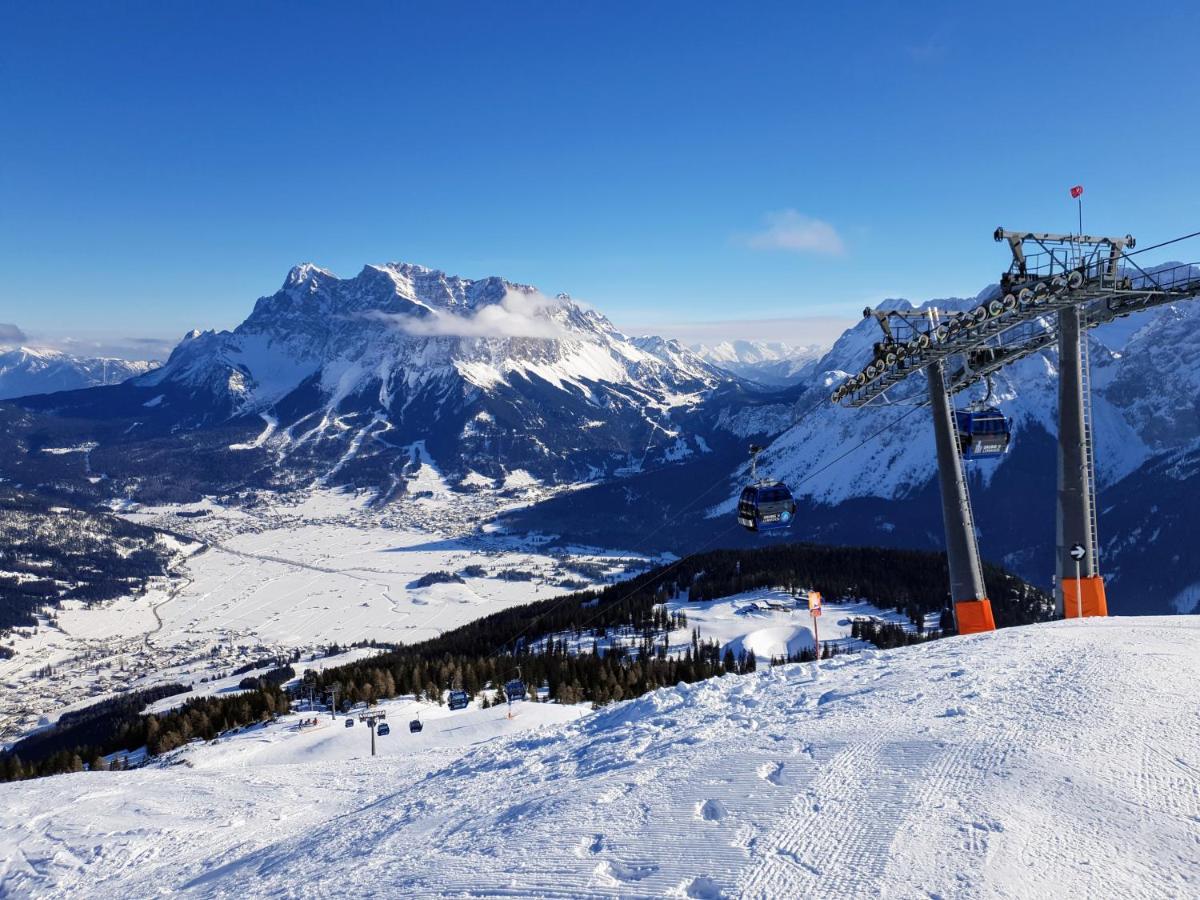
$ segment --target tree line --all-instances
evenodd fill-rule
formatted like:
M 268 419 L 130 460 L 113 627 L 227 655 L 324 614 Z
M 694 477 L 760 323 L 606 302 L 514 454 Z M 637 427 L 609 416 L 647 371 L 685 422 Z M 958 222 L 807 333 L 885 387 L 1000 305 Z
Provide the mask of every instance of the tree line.
M 35 627 L 38 613 L 46 613 L 70 598 L 94 604 L 141 591 L 150 578 L 167 574 L 172 552 L 158 543 L 155 530 L 106 513 L 94 512 L 49 501 L 6 486 L 0 486 L 0 635 L 14 627 Z
M 157 700 L 191 690 L 185 685 L 166 685 L 115 697 L 72 714 L 64 714 L 57 727 L 22 739 L 8 752 L 0 753 L 0 782 L 76 771 L 108 769 L 104 756 L 130 753 L 144 746 L 150 755 L 162 755 L 195 739 L 210 740 L 235 728 L 266 721 L 290 709 L 291 698 L 276 684 L 264 681 L 254 690 L 232 695 L 189 698 L 180 706 L 160 714 L 141 715 L 143 708 Z

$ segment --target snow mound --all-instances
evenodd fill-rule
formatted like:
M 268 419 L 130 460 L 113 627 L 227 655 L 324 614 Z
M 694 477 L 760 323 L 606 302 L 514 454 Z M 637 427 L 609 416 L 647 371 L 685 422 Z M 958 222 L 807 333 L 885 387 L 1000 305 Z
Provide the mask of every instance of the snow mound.
M 760 658 L 767 658 L 790 655 L 814 648 L 814 640 L 812 632 L 808 627 L 783 625 L 753 630 L 741 640 L 741 647 Z M 731 647 L 736 656 L 740 647 Z
M 769 670 L 662 690 L 569 723 L 503 736 L 476 748 L 427 750 L 380 758 L 248 767 L 243 758 L 221 766 L 70 775 L 0 788 L 0 894 L 13 897 L 78 895 L 145 896 L 179 892 L 200 896 L 830 896 L 1059 897 L 1196 895 L 1200 882 L 1200 693 L 1200 619 L 1181 617 L 1061 622 Z M 322 741 L 328 730 L 293 741 Z M 403 747 L 404 731 L 385 739 Z

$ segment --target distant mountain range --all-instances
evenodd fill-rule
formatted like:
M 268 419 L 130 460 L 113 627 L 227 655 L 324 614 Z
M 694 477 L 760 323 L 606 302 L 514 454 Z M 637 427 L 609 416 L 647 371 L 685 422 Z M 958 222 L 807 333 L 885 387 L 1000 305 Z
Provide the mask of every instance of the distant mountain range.
M 118 383 L 132 377 L 146 373 L 159 364 L 151 361 L 129 361 L 125 359 L 80 357 L 52 350 L 19 347 L 11 349 L 0 348 L 0 400 L 36 394 L 50 393 Z
M 96 444 L 87 458 L 92 470 L 108 476 L 102 490 L 171 499 L 254 486 L 281 489 L 315 482 L 375 489 L 382 502 L 432 484 L 464 490 L 532 482 L 571 484 L 615 478 L 718 452 L 739 438 L 732 411 L 772 404 L 772 396 L 707 362 L 675 340 L 621 335 L 605 317 L 563 295 L 551 298 L 499 278 L 468 280 L 409 263 L 367 266 L 354 278 L 342 279 L 314 265 L 296 266 L 277 293 L 259 300 L 250 316 L 232 332 L 191 332 L 162 367 L 117 385 L 24 398 L 10 417 L 35 416 L 22 423 L 64 446 Z M 31 481 L 63 477 L 65 467 L 31 445 L 14 455 L 13 477 Z
M 802 382 L 811 374 L 814 367 L 828 348 L 818 345 L 796 346 L 785 343 L 744 340 L 724 341 L 712 346 L 694 344 L 689 348 L 703 360 L 740 377 L 761 384 L 782 387 Z
M 232 332 L 192 332 L 162 367 L 114 385 L 30 397 L 0 408 L 0 477 L 93 497 L 180 500 L 254 487 L 282 490 L 313 484 L 373 489 L 379 501 L 541 483 L 578 489 L 510 514 L 508 527 L 623 548 L 685 551 L 757 541 L 733 524 L 732 501 L 746 477 L 746 445 L 767 444 L 759 471 L 792 484 L 803 505 L 791 537 L 828 543 L 927 548 L 943 543 L 929 414 L 918 406 L 922 383 L 891 397 L 894 405 L 864 411 L 830 406 L 829 388 L 863 365 L 880 335 L 874 321 L 862 320 L 816 360 L 804 349 L 739 341 L 696 350 L 667 339 L 621 335 L 598 311 L 498 278 L 468 280 L 405 263 L 391 263 L 342 279 L 311 264 L 294 268 L 277 293 L 259 300 L 250 316 Z M 1200 499 L 1200 309 L 1183 304 L 1103 327 L 1091 334 L 1103 570 L 1117 612 L 1200 609 L 1200 558 L 1191 552 L 1187 529 Z M 1006 370 L 995 382 L 995 398 L 1014 419 L 1014 446 L 1003 460 L 971 465 L 971 483 L 984 555 L 1046 588 L 1053 570 L 1057 359 L 1052 349 Z M 746 366 L 790 366 L 798 381 L 773 385 Z M 977 299 L 936 300 L 940 308 L 958 309 Z

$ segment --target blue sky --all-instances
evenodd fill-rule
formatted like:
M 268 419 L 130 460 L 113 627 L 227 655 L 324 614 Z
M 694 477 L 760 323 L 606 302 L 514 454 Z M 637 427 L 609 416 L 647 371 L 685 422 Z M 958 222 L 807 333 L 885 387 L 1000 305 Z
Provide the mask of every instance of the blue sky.
M 1192 56 L 1200 15 L 1195 4 L 1155 4 L 1153 14 L 1127 4 L 1056 4 L 1053 12 L 1001 4 L 607 3 L 282 4 L 6 4 L 0 17 L 0 319 L 43 341 L 97 340 L 137 355 L 133 338 L 175 338 L 189 327 L 232 327 L 301 260 L 352 276 L 367 262 L 410 260 L 472 277 L 496 274 L 586 299 L 625 327 L 708 337 L 817 335 L 889 295 L 917 299 L 977 292 L 1006 265 L 995 226 L 1069 230 L 1076 215 L 1067 187 L 1083 182 L 1086 231 L 1133 233 L 1145 244 L 1197 229 L 1198 75 Z

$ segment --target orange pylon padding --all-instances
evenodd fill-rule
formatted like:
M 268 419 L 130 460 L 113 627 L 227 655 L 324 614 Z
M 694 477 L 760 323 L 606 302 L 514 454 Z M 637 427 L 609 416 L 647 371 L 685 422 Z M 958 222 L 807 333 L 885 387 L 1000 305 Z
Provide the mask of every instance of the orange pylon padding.
M 1101 576 L 1091 576 L 1078 579 L 1072 578 L 1062 578 L 1062 584 L 1064 607 L 1064 618 L 1075 618 L 1079 616 L 1078 608 L 1082 606 L 1082 616 L 1108 616 L 1105 586 Z
M 959 634 L 964 635 L 992 631 L 996 628 L 991 608 L 990 601 L 986 598 L 976 600 L 966 601 L 959 601 L 955 603 L 955 609 Z

